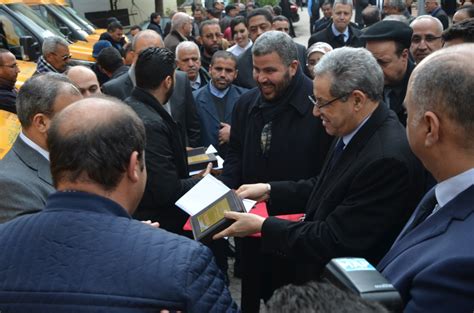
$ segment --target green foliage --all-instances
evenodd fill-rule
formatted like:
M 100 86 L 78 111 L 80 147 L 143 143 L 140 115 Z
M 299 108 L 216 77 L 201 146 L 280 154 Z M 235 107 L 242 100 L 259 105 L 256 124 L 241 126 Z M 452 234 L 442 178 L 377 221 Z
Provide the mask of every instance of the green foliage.
M 279 0 L 259 0 L 257 1 L 260 7 L 262 7 L 266 5 L 271 5 L 272 7 L 279 4 Z

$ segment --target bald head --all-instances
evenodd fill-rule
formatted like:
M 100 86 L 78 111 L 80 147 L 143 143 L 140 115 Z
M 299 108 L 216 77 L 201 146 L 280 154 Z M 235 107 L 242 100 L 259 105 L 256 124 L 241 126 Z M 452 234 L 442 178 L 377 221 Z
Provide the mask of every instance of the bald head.
M 410 25 L 413 30 L 412 38 L 410 47 L 410 51 L 415 59 L 416 63 L 419 63 L 430 54 L 442 48 L 443 46 L 442 34 L 443 30 L 443 26 L 441 22 L 437 18 L 427 15 L 423 15 L 416 18 Z
M 415 69 L 411 76 L 409 85 L 411 94 L 416 95 L 412 101 L 415 105 L 412 108 L 416 113 L 417 120 L 421 118 L 425 112 L 432 111 L 450 121 L 457 127 L 456 135 L 459 139 L 460 145 L 469 145 L 474 150 L 474 139 L 471 134 L 474 133 L 474 108 L 472 105 L 472 81 L 474 81 L 474 43 L 463 44 L 439 50 L 425 58 Z
M 117 201 L 130 212 L 135 209 L 142 196 L 146 180 L 143 155 L 145 144 L 145 132 L 143 123 L 131 108 L 114 98 L 91 97 L 75 102 L 56 116 L 51 125 L 48 135 L 48 145 L 50 153 L 51 172 L 55 186 L 59 190 L 71 188 L 100 194 L 104 193 Z M 130 192 L 127 197 L 121 198 L 120 194 L 125 192 L 121 188 L 127 188 Z M 118 195 L 113 194 L 118 191 Z
M 164 48 L 164 44 L 162 38 L 158 33 L 153 30 L 143 30 L 138 33 L 133 39 L 132 44 L 132 50 L 134 53 L 134 59 L 133 63 L 136 63 L 137 59 L 139 53 L 147 48 L 153 47 L 160 48 Z
M 99 83 L 96 74 L 89 68 L 84 66 L 78 65 L 80 66 L 75 66 L 70 68 L 66 73 L 67 77 L 77 86 L 83 96 L 87 97 L 101 94 Z

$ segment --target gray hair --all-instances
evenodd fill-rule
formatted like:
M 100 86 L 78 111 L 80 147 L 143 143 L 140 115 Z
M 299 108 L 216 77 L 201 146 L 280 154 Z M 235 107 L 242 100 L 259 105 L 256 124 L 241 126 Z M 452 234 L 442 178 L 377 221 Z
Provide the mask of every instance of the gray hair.
M 450 47 L 439 50 L 431 54 L 422 61 L 417 67 L 411 78 L 410 91 L 412 95 L 416 95 L 412 100 L 416 105 L 414 123 L 417 123 L 426 111 L 434 111 L 447 116 L 456 123 L 459 127 L 465 131 L 466 139 L 473 143 L 472 135 L 474 132 L 474 111 L 472 91 L 472 83 L 474 80 L 474 65 L 472 61 L 474 58 L 474 43 L 468 43 Z
M 34 116 L 39 113 L 50 115 L 53 113 L 53 105 L 59 93 L 67 93 L 80 96 L 81 94 L 69 78 L 62 74 L 49 72 L 51 73 L 48 73 L 36 75 L 26 81 L 19 91 L 16 101 L 17 115 L 23 128 L 28 128 L 31 124 Z
M 51 36 L 45 38 L 42 45 L 42 53 L 43 55 L 47 55 L 56 51 L 58 45 L 61 45 L 67 47 L 69 44 L 65 39 L 57 36 Z
M 329 52 L 318 62 L 315 68 L 315 76 L 330 75 L 332 79 L 330 90 L 331 95 L 335 97 L 343 97 L 355 90 L 363 91 L 369 98 L 376 101 L 380 101 L 382 97 L 384 85 L 384 79 L 383 72 L 376 60 L 370 52 L 363 48 L 342 47 Z
M 441 34 L 443 31 L 443 26 L 440 20 L 430 15 L 420 15 L 411 22 L 410 27 L 413 28 L 413 25 L 418 21 L 424 20 L 428 20 L 436 24 L 437 31 Z
M 200 50 L 198 46 L 195 42 L 191 41 L 183 41 L 178 44 L 176 48 L 175 57 L 176 60 L 179 60 L 179 57 L 178 57 L 181 50 L 189 50 L 193 49 L 196 51 L 197 51 L 199 59 L 201 57 L 200 52 Z
M 188 23 L 192 21 L 192 17 L 187 14 L 188 13 L 181 12 L 177 12 L 173 17 L 171 21 L 171 29 L 173 30 L 177 30 L 182 27 L 185 23 Z
M 399 12 L 403 12 L 406 8 L 406 5 L 405 0 L 385 0 L 387 4 L 391 7 L 396 8 Z
M 350 5 L 352 8 L 353 6 L 353 1 L 351 0 L 334 0 L 333 6 L 333 10 L 335 8 L 337 4 Z
M 270 54 L 274 52 L 278 54 L 282 61 L 285 66 L 289 66 L 291 62 L 298 59 L 297 51 L 297 47 L 290 36 L 284 32 L 276 31 L 268 31 L 259 36 L 253 45 L 252 50 L 252 54 L 255 56 L 261 56 Z

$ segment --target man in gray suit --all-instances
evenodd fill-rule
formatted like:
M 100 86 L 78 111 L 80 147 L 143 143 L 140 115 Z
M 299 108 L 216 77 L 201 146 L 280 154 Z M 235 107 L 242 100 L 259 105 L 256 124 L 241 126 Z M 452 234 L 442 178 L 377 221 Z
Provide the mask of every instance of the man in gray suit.
M 81 93 L 65 75 L 54 73 L 48 73 L 32 77 L 24 84 L 19 92 L 16 102 L 17 114 L 22 127 L 22 131 L 16 140 L 12 148 L 0 163 L 0 189 L 2 194 L 0 198 L 0 223 L 7 221 L 20 214 L 31 211 L 41 210 L 44 206 L 48 195 L 54 191 L 49 165 L 49 153 L 46 145 L 47 133 L 51 120 L 55 114 L 71 103 L 82 98 Z

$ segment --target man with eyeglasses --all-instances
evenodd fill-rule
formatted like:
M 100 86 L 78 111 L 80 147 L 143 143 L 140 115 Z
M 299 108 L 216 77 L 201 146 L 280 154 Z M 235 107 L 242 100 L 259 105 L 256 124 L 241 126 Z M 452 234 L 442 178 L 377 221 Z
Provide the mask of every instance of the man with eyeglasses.
M 264 218 L 253 214 L 228 212 L 224 216 L 237 222 L 214 237 L 231 236 L 243 236 L 260 232 L 262 237 L 261 248 L 264 253 L 289 258 L 299 274 L 294 282 L 300 283 L 318 278 L 326 263 L 333 258 L 346 256 L 363 257 L 373 264 L 377 264 L 390 247 L 423 194 L 424 176 L 423 167 L 410 150 L 404 128 L 398 121 L 397 116 L 382 103 L 383 85 L 383 73 L 376 60 L 366 49 L 343 47 L 329 52 L 316 66 L 313 84 L 314 102 L 313 114 L 320 119 L 327 133 L 336 137 L 319 175 L 307 180 L 295 181 L 271 181 L 267 183 L 244 185 L 237 190 L 238 196 L 266 202 L 270 215 L 305 213 L 304 221 L 293 222 L 273 217 Z
M 16 113 L 16 109 L 15 102 L 17 95 L 17 91 L 15 85 L 20 70 L 17 64 L 15 56 L 8 50 L 0 48 L 0 110 L 4 110 L 12 113 Z
M 221 33 L 221 29 L 217 20 L 206 20 L 200 24 L 199 30 L 200 34 L 199 40 L 201 45 L 201 64 L 203 68 L 207 71 L 209 71 L 209 68 L 213 54 L 218 51 L 222 49 L 222 42 L 223 34 Z
M 441 49 L 443 46 L 442 31 L 443 33 L 443 26 L 438 19 L 428 15 L 423 15 L 416 18 L 409 26 L 413 29 L 413 33 L 411 41 L 410 51 L 416 63 L 418 64 L 425 58 L 430 54 L 437 50 Z
M 67 70 L 68 66 L 68 61 L 70 60 L 71 56 L 68 46 L 69 44 L 66 40 L 60 37 L 56 36 L 51 36 L 44 39 L 42 47 L 42 54 L 37 62 L 37 67 L 34 75 L 41 73 L 54 72 L 59 73 L 63 73 Z
M 373 55 L 382 69 L 384 76 L 384 88 L 383 97 L 385 104 L 397 114 L 401 123 L 406 126 L 406 110 L 403 104 L 407 88 L 409 78 L 415 66 L 409 55 L 409 51 L 413 30 L 406 24 L 400 21 L 388 20 L 384 20 L 374 24 L 366 29 L 361 36 L 366 42 L 366 49 L 370 51 Z

